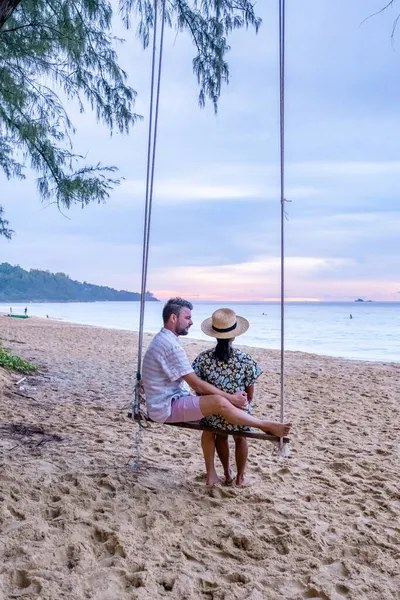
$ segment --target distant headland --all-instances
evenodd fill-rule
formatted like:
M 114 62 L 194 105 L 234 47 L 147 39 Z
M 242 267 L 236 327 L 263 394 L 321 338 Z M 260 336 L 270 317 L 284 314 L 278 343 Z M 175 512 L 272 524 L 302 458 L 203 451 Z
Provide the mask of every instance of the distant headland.
M 140 301 L 141 294 L 124 290 L 118 290 L 105 286 L 94 285 L 86 282 L 82 283 L 72 279 L 64 273 L 55 273 L 35 269 L 25 270 L 18 266 L 13 266 L 7 263 L 0 263 L 0 302 L 6 303 L 15 302 L 85 302 L 108 301 Z M 151 292 L 146 292 L 146 301 L 158 301 Z
M 353 301 L 356 302 L 365 302 L 369 303 L 374 301 L 371 300 L 364 300 L 360 298 L 357 299 Z

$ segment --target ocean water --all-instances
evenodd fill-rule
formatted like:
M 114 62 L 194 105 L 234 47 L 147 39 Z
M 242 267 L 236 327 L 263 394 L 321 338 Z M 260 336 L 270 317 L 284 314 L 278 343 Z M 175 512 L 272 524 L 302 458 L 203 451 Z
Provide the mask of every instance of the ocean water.
M 386 303 L 352 303 L 286 303 L 285 312 L 285 349 L 360 360 L 400 362 L 400 302 Z M 14 314 L 23 314 L 23 309 L 27 306 L 29 315 L 54 318 L 75 323 L 99 326 L 113 329 L 138 330 L 140 306 L 138 302 L 96 302 L 92 303 L 34 303 L 12 305 Z M 199 302 L 194 304 L 193 317 L 193 325 L 188 338 L 209 339 L 200 330 L 201 321 L 210 316 L 214 310 L 223 306 L 229 307 L 250 321 L 250 328 L 240 339 L 240 344 L 251 346 L 274 349 L 280 349 L 280 303 L 218 303 Z M 146 306 L 145 319 L 145 332 L 156 333 L 161 327 L 162 302 L 147 302 Z M 9 305 L 0 305 L 0 313 L 9 311 Z

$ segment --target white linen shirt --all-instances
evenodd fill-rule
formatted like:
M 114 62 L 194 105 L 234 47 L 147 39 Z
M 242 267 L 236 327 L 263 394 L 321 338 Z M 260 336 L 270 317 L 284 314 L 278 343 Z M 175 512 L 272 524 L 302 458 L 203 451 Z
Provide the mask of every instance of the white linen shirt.
M 166 421 L 171 413 L 171 403 L 174 398 L 190 395 L 190 389 L 182 377 L 194 371 L 176 335 L 168 329 L 162 328 L 160 332 L 153 338 L 146 352 L 143 360 L 142 377 L 145 392 L 148 415 L 154 421 L 162 423 Z

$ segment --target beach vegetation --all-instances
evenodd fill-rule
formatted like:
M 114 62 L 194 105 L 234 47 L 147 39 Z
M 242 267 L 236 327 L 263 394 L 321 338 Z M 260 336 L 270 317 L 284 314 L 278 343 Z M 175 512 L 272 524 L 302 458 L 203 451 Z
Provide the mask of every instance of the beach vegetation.
M 105 202 L 114 186 L 120 183 L 116 165 L 87 164 L 84 156 L 75 149 L 73 142 L 75 129 L 67 110 L 67 102 L 73 101 L 82 113 L 90 109 L 110 132 L 128 133 L 141 116 L 134 112 L 136 92 L 128 83 L 127 74 L 119 63 L 117 48 L 122 41 L 113 34 L 113 6 L 109 0 L 0 0 L 0 167 L 8 178 L 24 178 L 26 167 L 31 167 L 37 174 L 38 193 L 43 200 L 56 205 L 61 210 L 77 203 L 83 207 L 92 201 Z M 234 29 L 252 26 L 257 30 L 260 24 L 250 0 L 202 0 L 172 0 L 167 3 L 165 22 L 178 33 L 187 32 L 194 43 L 193 70 L 199 85 L 199 102 L 202 107 L 209 98 L 216 111 L 223 84 L 228 82 L 229 70 L 225 55 L 228 51 L 227 36 Z M 154 22 L 153 0 L 119 0 L 120 16 L 126 28 L 135 26 L 144 48 L 150 43 Z M 0 215 L 0 234 L 10 238 L 13 233 L 1 210 Z
M 39 369 L 39 367 L 26 361 L 18 356 L 13 354 L 10 348 L 3 346 L 0 340 L 0 367 L 10 370 L 20 372 L 25 374 L 35 372 Z

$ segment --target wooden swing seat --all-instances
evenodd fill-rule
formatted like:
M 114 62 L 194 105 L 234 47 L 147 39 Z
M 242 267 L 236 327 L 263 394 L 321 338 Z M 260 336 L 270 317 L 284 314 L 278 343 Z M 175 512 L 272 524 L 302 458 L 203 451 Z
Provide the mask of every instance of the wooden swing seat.
M 179 423 L 162 423 L 162 425 L 174 426 L 175 427 L 199 431 L 208 431 L 217 434 L 225 434 L 254 439 L 278 443 L 280 442 L 280 438 L 274 435 L 256 431 L 244 431 L 232 432 L 202 425 L 198 422 L 181 422 Z M 127 416 L 137 422 L 145 421 L 158 424 L 147 417 L 145 418 L 139 415 L 133 415 L 130 411 Z M 289 438 L 284 436 L 283 441 L 285 443 L 289 443 Z

